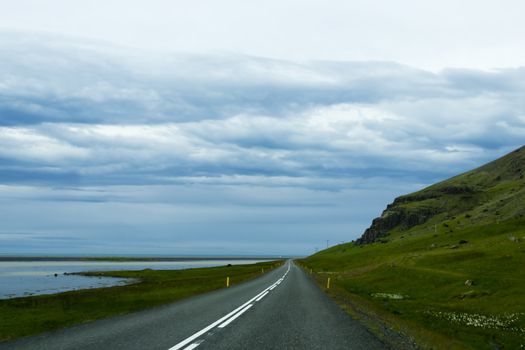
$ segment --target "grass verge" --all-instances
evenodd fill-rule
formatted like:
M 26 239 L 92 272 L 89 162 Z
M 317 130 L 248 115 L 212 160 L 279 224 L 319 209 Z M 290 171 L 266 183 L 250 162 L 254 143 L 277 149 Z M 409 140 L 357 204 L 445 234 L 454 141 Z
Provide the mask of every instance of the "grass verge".
M 380 329 L 382 324 L 405 334 L 424 349 L 516 349 L 525 348 L 525 285 L 525 220 L 521 218 L 489 224 L 482 223 L 460 226 L 456 217 L 436 227 L 433 222 L 405 231 L 392 232 L 385 243 L 356 246 L 351 243 L 337 246 L 300 261 L 307 271 L 311 270 L 321 286 L 325 287 L 327 278 L 331 278 L 332 286 L 328 292 L 353 315 L 373 324 L 372 328 Z
M 137 271 L 109 271 L 84 273 L 89 276 L 96 276 L 130 278 L 137 279 L 137 283 L 121 286 L 73 291 L 56 294 L 25 297 L 12 299 L 0 300 L 0 342 L 53 330 L 76 324 L 103 318 L 132 312 L 169 303 L 195 295 L 225 287 L 226 276 L 230 278 L 230 285 L 237 284 L 260 275 L 282 264 L 282 261 L 271 261 L 254 264 L 237 265 L 179 270 L 154 270 L 148 269 Z

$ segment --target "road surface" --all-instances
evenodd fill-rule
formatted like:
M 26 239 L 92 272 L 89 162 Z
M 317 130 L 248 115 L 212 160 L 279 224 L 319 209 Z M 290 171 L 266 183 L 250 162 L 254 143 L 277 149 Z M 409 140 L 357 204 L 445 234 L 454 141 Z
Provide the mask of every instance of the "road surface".
M 302 270 L 289 261 L 281 267 L 253 280 L 228 288 L 194 297 L 165 306 L 76 326 L 54 332 L 0 344 L 0 349 L 52 350 L 73 349 L 157 349 L 161 350 L 196 349 L 200 350 L 243 349 L 385 349 L 384 345 L 361 325 L 352 319 L 324 294 Z

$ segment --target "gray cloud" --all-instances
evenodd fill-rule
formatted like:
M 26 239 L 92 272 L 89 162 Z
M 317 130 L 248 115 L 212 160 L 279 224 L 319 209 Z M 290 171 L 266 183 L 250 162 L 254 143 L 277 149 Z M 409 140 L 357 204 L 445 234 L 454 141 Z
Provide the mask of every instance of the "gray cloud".
M 0 218 L 5 236 L 11 232 L 46 232 L 57 237 L 89 237 L 93 249 L 100 249 L 106 243 L 115 245 L 124 236 L 138 246 L 149 239 L 181 252 L 192 244 L 209 249 L 239 241 L 237 252 L 248 247 L 243 237 L 249 232 L 252 244 L 261 246 L 261 241 L 281 252 L 302 252 L 318 243 L 320 235 L 336 242 L 355 238 L 393 197 L 471 168 L 518 147 L 525 137 L 524 68 L 488 71 L 453 69 L 432 73 L 389 62 L 288 62 L 244 55 L 155 55 L 86 41 L 69 41 L 51 36 L 28 37 L 19 34 L 3 34 L 0 37 Z M 276 236 L 287 242 L 280 251 L 271 244 Z
M 330 62 L 322 61 L 298 63 L 238 55 L 169 55 L 161 56 L 105 46 L 87 42 L 83 45 L 70 43 L 61 38 L 41 36 L 35 38 L 3 33 L 2 38 L 0 101 L 1 123 L 7 125 L 49 122 L 111 123 L 163 123 L 227 117 L 241 113 L 259 114 L 276 116 L 299 112 L 308 107 L 345 103 L 377 103 L 383 101 L 415 100 L 441 98 L 458 99 L 478 96 L 485 92 L 491 92 L 508 97 L 523 89 L 523 70 L 517 69 L 488 73 L 477 71 L 451 70 L 436 74 L 388 62 Z
M 99 253 L 216 254 L 220 253 L 253 254 L 303 254 L 324 245 L 327 238 L 336 243 L 358 233 L 371 217 L 372 209 L 394 194 L 384 180 L 375 182 L 377 188 L 362 190 L 347 190 L 335 193 L 323 192 L 291 187 L 270 187 L 259 185 L 243 185 L 189 184 L 169 186 L 109 186 L 79 189 L 24 186 L 0 186 L 0 211 L 2 252 L 15 251 L 46 253 Z M 352 204 L 356 199 L 360 204 L 358 208 Z

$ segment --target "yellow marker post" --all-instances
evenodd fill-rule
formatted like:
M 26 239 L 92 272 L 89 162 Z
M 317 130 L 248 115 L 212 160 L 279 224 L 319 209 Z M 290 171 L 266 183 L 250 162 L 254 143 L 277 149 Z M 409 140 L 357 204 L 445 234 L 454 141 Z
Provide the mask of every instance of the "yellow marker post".
M 226 287 L 229 287 L 230 283 L 230 279 L 231 278 L 227 277 L 226 282 Z
M 261 273 L 264 273 L 264 268 L 262 268 L 261 271 Z
M 328 277 L 327 282 L 327 287 L 325 288 L 329 289 L 330 287 L 330 277 Z
M 312 268 L 311 270 L 310 268 L 310 274 L 314 273 L 313 272 Z

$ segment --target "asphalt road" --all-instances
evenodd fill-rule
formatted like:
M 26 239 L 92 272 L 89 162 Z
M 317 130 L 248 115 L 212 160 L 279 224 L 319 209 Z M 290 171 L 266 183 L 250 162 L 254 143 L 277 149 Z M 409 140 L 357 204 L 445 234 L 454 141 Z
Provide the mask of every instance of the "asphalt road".
M 289 261 L 283 266 L 256 279 L 225 289 L 197 296 L 165 306 L 123 316 L 114 317 L 45 334 L 0 344 L 0 349 L 54 349 L 159 349 L 163 350 L 194 349 L 202 350 L 241 349 L 382 349 L 386 347 L 362 326 L 353 320 L 317 287 L 305 273 Z

